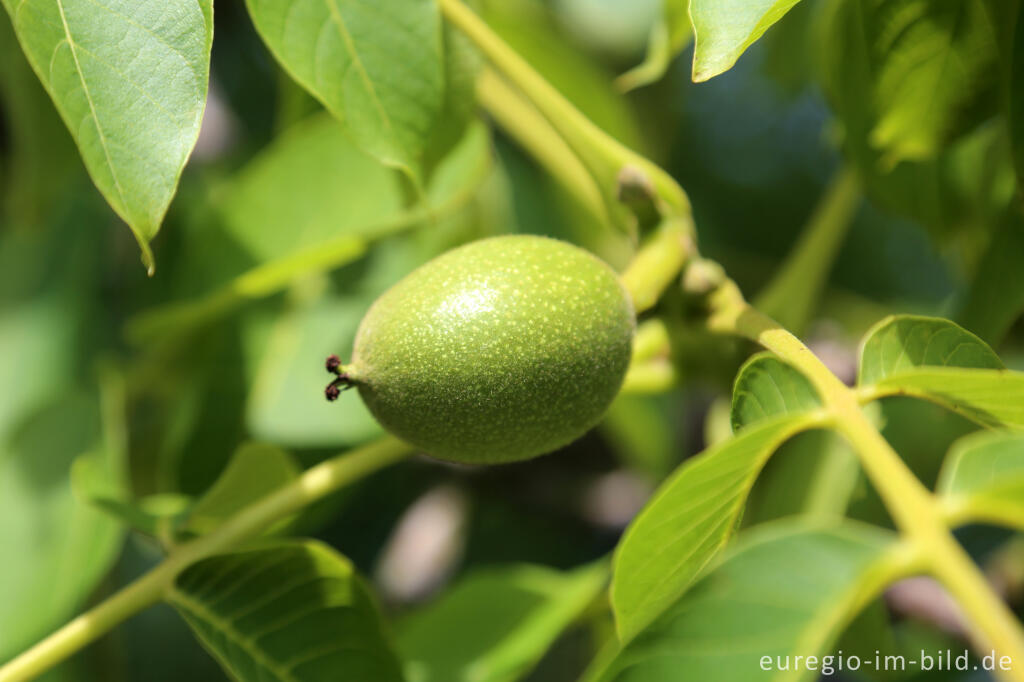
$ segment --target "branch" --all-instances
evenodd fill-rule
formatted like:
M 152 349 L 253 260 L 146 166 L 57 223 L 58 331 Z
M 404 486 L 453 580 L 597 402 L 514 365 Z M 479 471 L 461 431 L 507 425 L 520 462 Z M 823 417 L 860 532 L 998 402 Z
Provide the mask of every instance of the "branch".
M 978 568 L 950 532 L 943 509 L 861 410 L 857 392 L 844 384 L 796 337 L 747 303 L 732 280 L 726 280 L 709 298 L 713 309 L 707 323 L 713 331 L 736 334 L 757 342 L 802 372 L 816 388 L 827 409 L 833 411 L 836 428 L 857 452 L 861 463 L 899 528 L 921 557 L 928 571 L 943 583 L 969 617 L 975 643 L 979 650 L 994 649 L 1016 661 L 1024 661 L 1024 633 L 1014 615 L 1000 597 L 995 594 Z M 1007 680 L 1024 681 L 1024 667 L 1004 674 Z
M 590 173 L 554 128 L 527 99 L 492 69 L 485 69 L 478 78 L 476 88 L 477 99 L 493 120 L 559 182 L 565 190 L 602 224 L 611 225 L 611 220 L 601 192 Z
M 496 34 L 469 8 L 460 0 L 439 0 L 439 6 L 448 22 L 469 38 L 490 62 L 493 67 L 522 93 L 548 121 L 578 157 L 596 181 L 611 216 L 621 215 L 623 208 L 617 197 L 619 178 L 624 169 L 634 169 L 650 181 L 663 216 L 691 215 L 690 204 L 685 193 L 671 176 L 657 165 L 623 145 L 599 128 L 578 110 Z
M 91 610 L 79 616 L 45 639 L 0 668 L 0 682 L 18 682 L 36 677 L 104 634 L 126 619 L 160 601 L 179 573 L 196 561 L 227 550 L 340 488 L 407 457 L 411 451 L 410 447 L 391 437 L 385 438 L 325 461 L 309 469 L 294 481 L 247 507 L 209 534 L 177 547 L 163 562 Z

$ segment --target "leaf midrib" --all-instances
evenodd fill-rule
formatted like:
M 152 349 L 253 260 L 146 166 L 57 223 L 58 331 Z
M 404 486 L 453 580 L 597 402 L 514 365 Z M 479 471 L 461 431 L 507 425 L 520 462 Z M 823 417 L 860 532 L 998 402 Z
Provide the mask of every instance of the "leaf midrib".
M 106 136 L 100 123 L 94 102 L 85 79 L 66 17 L 63 0 L 55 0 L 61 20 L 64 33 L 75 67 L 77 74 L 90 109 L 91 116 L 99 137 L 100 145 L 103 150 L 105 160 L 119 198 L 122 210 L 127 210 L 125 196 L 115 170 L 109 150 Z M 59 49 L 60 43 L 55 48 L 55 52 Z
M 354 66 L 358 71 L 365 87 L 383 123 L 394 140 L 395 134 L 391 120 L 382 103 L 353 40 L 337 5 L 335 0 L 324 0 L 329 13 L 347 50 L 351 54 Z
M 264 667 L 284 682 L 300 682 L 292 673 L 275 662 L 267 658 L 253 640 L 240 631 L 230 622 L 222 618 L 199 602 L 177 588 L 172 588 L 168 594 L 168 600 L 180 608 L 190 612 L 193 617 L 203 621 L 221 632 L 255 661 Z M 228 669 L 234 671 L 236 666 L 211 647 L 206 648 Z
M 855 617 L 868 601 L 899 576 L 903 565 L 901 553 L 903 549 L 900 545 L 894 544 L 862 568 L 858 577 L 853 580 L 847 589 L 828 602 L 836 607 L 830 610 L 816 611 L 803 630 L 804 636 L 799 638 L 790 651 L 798 653 L 808 651 L 823 651 L 828 641 L 836 636 L 840 628 Z M 779 680 L 792 680 L 799 679 L 800 675 L 794 672 L 793 676 L 783 675 Z

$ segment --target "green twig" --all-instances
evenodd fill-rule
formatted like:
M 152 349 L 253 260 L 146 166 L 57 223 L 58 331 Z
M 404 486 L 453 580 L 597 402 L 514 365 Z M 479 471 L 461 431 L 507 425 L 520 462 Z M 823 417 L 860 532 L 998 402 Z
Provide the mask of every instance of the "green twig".
M 620 394 L 633 395 L 660 394 L 672 389 L 676 383 L 676 370 L 670 361 L 665 359 L 632 364 L 627 372 L 620 390 Z
M 563 186 L 566 191 L 603 224 L 611 225 L 611 220 L 600 190 L 587 169 L 553 127 L 528 100 L 491 69 L 484 69 L 477 81 L 476 93 L 478 101 L 500 127 L 512 137 Z
M 836 428 L 857 452 L 861 463 L 900 530 L 917 549 L 927 570 L 942 582 L 968 616 L 975 643 L 980 650 L 993 649 L 1015 661 L 1024 661 L 1024 632 L 1008 607 L 993 591 L 978 568 L 950 533 L 942 508 L 863 413 L 856 392 L 845 385 L 795 336 L 745 302 L 734 283 L 727 281 L 711 296 L 712 312 L 707 323 L 713 331 L 740 335 L 759 343 L 802 372 L 814 385 L 827 409 L 833 412 Z M 1024 681 L 1024 667 L 1004 674 L 1007 680 Z
M 696 253 L 696 246 L 692 237 L 692 225 L 688 219 L 676 218 L 666 220 L 651 236 L 637 253 L 621 277 L 624 286 L 631 294 L 637 314 L 653 307 L 667 287 L 676 281 L 685 265 Z
M 633 342 L 632 363 L 643 363 L 658 359 L 668 359 L 671 353 L 671 341 L 668 329 L 664 322 L 656 317 L 640 323 L 637 327 Z
M 407 457 L 411 451 L 410 447 L 390 436 L 329 460 L 309 469 L 293 482 L 247 507 L 209 534 L 177 547 L 163 562 L 91 610 L 79 616 L 33 647 L 0 668 L 0 682 L 18 682 L 36 677 L 104 634 L 126 619 L 161 600 L 179 573 L 196 561 L 227 550 L 340 488 Z
M 469 38 L 484 55 L 495 69 L 516 86 L 547 120 L 574 152 L 594 178 L 611 215 L 621 217 L 623 208 L 617 197 L 619 177 L 624 170 L 632 169 L 649 179 L 662 215 L 690 215 L 690 206 L 687 196 L 672 177 L 657 165 L 623 145 L 599 128 L 578 110 L 496 34 L 469 8 L 459 0 L 438 0 L 447 21 Z

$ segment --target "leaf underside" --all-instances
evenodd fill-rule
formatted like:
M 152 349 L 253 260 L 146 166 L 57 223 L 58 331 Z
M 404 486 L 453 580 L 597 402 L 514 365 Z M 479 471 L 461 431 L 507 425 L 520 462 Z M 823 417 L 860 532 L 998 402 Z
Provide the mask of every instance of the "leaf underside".
M 320 543 L 309 541 L 277 544 L 266 548 L 214 556 L 190 566 L 177 579 L 167 599 L 177 609 L 202 642 L 229 674 L 245 682 L 269 680 L 288 682 L 340 680 L 373 680 L 377 682 L 399 682 L 403 679 L 398 660 L 390 649 L 371 595 L 346 559 Z
M 869 331 L 862 348 L 858 384 L 862 389 L 874 392 L 875 397 L 902 395 L 928 400 L 960 414 L 983 426 L 1024 430 L 1024 373 L 1006 370 L 1000 359 L 984 341 L 949 320 L 915 316 L 898 316 L 885 319 Z
M 743 430 L 739 435 L 713 447 L 682 465 L 663 485 L 630 526 L 615 553 L 612 603 L 620 636 L 625 642 L 638 633 L 681 595 L 704 567 L 726 543 L 730 537 L 751 487 L 765 462 L 778 447 L 795 434 L 812 427 L 814 420 L 797 413 L 769 419 Z
M 1024 433 L 987 432 L 970 435 L 955 443 L 944 464 L 937 491 L 945 503 L 953 508 L 965 509 L 961 520 L 992 521 L 1018 528 L 1024 528 Z
M 786 657 L 827 654 L 835 639 L 853 616 L 899 572 L 887 559 L 896 536 L 876 528 L 851 524 L 817 527 L 790 521 L 766 525 L 741 536 L 735 547 L 680 600 L 618 654 L 603 672 L 588 678 L 588 682 L 671 682 L 694 679 L 709 682 L 734 682 L 758 677 L 775 682 L 802 679 L 807 670 L 763 672 L 760 663 L 763 656 Z

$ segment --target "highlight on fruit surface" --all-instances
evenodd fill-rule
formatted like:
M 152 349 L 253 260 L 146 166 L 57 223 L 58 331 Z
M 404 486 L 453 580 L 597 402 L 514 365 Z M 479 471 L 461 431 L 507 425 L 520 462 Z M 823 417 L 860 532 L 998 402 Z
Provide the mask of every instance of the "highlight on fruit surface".
M 597 423 L 618 392 L 629 364 L 635 320 L 633 305 L 615 272 L 592 254 L 564 241 L 516 234 L 480 240 L 449 251 L 409 274 L 377 299 L 363 319 L 357 333 L 351 362 L 343 365 L 335 355 L 327 359 L 327 370 L 338 376 L 326 389 L 327 400 L 334 400 L 345 388 L 356 387 L 372 414 L 391 433 L 437 458 L 465 463 L 486 464 L 520 460 L 550 452 L 578 438 Z

